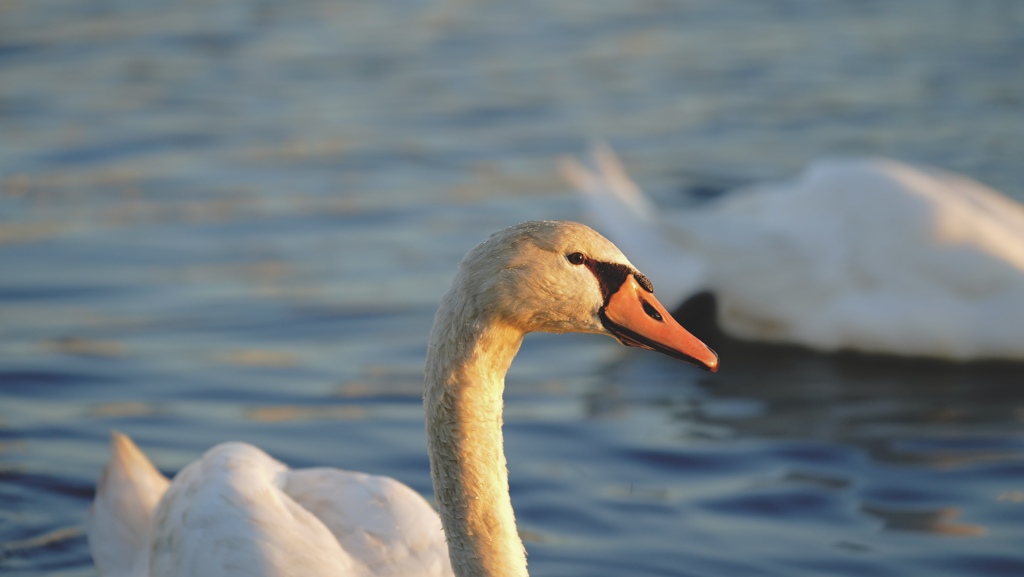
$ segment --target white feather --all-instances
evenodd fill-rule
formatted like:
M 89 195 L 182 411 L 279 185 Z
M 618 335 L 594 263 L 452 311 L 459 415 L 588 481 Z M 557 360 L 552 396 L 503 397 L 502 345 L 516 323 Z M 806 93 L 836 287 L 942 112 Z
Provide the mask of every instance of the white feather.
M 168 490 L 168 483 L 127 437 L 115 432 L 113 454 L 90 511 L 88 532 L 90 547 L 99 573 L 104 576 L 261 575 L 441 576 L 452 575 L 443 533 L 437 514 L 419 494 L 392 478 L 327 468 L 291 470 L 253 446 L 242 443 L 225 443 L 217 446 L 179 472 Z
M 505 374 L 526 331 L 609 333 L 599 312 L 608 304 L 596 272 L 570 263 L 566 256 L 580 250 L 602 266 L 629 268 L 630 264 L 611 243 L 584 225 L 561 222 L 533 222 L 500 231 L 468 254 L 439 310 L 428 349 L 424 399 L 433 480 L 442 518 L 417 493 L 392 478 L 325 468 L 292 470 L 249 444 L 219 444 L 180 471 L 169 484 L 127 437 L 114 433 L 114 454 L 106 469 L 90 513 L 88 539 L 99 573 L 104 577 L 327 577 L 443 577 L 518 577 L 526 575 L 525 552 L 517 532 L 509 494 L 501 429 L 502 395 Z M 637 310 L 657 304 L 652 294 L 646 293 L 633 304 Z
M 106 577 L 144 576 L 148 565 L 148 546 L 153 514 L 170 482 L 155 468 L 128 437 L 115 431 L 112 436 L 113 455 L 103 472 L 94 501 L 90 507 L 87 525 L 90 550 L 99 573 Z
M 592 152 L 594 166 L 592 170 L 573 158 L 561 158 L 561 172 L 582 194 L 597 226 L 625 252 L 631 254 L 638 269 L 642 271 L 657 271 L 649 275 L 658 279 L 657 291 L 667 303 L 680 303 L 688 296 L 704 288 L 702 282 L 705 277 L 704 264 L 698 259 L 679 249 L 693 242 L 682 233 L 683 229 L 672 230 L 658 215 L 658 209 L 629 177 L 619 159 L 608 145 L 602 142 L 594 145 Z
M 992 189 L 963 176 L 885 159 L 832 159 L 815 162 L 793 181 L 756 185 L 734 191 L 709 207 L 669 213 L 655 209 L 623 172 L 603 170 L 570 176 L 597 222 L 614 242 L 639 254 L 656 254 L 658 259 L 639 263 L 652 276 L 673 282 L 673 271 L 684 279 L 674 286 L 659 285 L 664 294 L 678 295 L 678 303 L 695 292 L 695 281 L 718 297 L 720 323 L 729 334 L 745 339 L 798 344 L 825 351 L 849 349 L 867 352 L 964 360 L 987 359 L 1024 359 L 1024 207 Z M 618 163 L 599 159 L 599 167 Z

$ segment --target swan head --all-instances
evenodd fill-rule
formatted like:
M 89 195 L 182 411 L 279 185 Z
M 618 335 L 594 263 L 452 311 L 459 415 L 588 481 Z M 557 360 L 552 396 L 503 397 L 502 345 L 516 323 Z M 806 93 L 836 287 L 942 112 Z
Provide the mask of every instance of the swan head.
M 498 232 L 469 252 L 461 264 L 453 288 L 462 287 L 460 297 L 476 310 L 521 332 L 582 332 L 612 336 L 625 345 L 655 350 L 715 372 L 718 366 L 717 354 L 677 323 L 655 296 L 651 281 L 634 267 L 616 246 L 591 228 L 579 223 L 564 221 L 532 221 L 513 226 Z

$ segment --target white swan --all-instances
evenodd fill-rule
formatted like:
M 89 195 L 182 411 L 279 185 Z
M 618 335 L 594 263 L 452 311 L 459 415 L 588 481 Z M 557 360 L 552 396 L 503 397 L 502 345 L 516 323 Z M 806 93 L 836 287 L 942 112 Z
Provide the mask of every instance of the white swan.
M 968 178 L 935 169 L 919 168 L 887 159 L 832 159 L 813 163 L 793 181 L 752 186 L 734 191 L 708 207 L 669 212 L 656 208 L 632 182 L 609 147 L 595 148 L 595 171 L 569 159 L 563 165 L 564 173 L 580 190 L 596 220 L 623 250 L 637 254 L 638 266 L 658 276 L 664 302 L 675 306 L 699 291 L 711 291 L 717 299 L 719 324 L 728 334 L 742 339 L 797 344 L 824 351 L 847 349 L 865 352 L 962 360 L 996 359 L 1024 360 L 1024 206 Z
M 675 322 L 653 295 L 650 284 L 609 241 L 582 224 L 546 221 L 526 223 L 500 231 L 468 253 L 438 311 L 428 346 L 424 397 L 431 472 L 441 517 L 415 491 L 390 478 L 326 468 L 290 470 L 255 447 L 241 443 L 219 444 L 168 482 L 125 435 L 114 433 L 112 458 L 104 471 L 88 520 L 89 545 L 99 572 L 103 577 L 226 576 L 495 576 L 526 576 L 526 557 L 516 530 L 509 494 L 501 428 L 503 378 L 527 331 L 611 334 L 626 345 L 653 349 L 715 371 L 717 355 Z

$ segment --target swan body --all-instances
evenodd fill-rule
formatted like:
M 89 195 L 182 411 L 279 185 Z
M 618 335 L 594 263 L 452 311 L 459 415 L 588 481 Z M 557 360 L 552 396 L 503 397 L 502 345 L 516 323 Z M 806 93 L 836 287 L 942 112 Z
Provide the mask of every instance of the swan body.
M 677 324 L 654 296 L 652 284 L 606 239 L 577 222 L 527 222 L 497 233 L 468 253 L 438 311 L 428 347 L 424 399 L 431 473 L 440 515 L 416 492 L 392 478 L 327 468 L 292 470 L 251 445 L 231 442 L 215 446 L 168 482 L 125 434 L 113 433 L 113 455 L 100 481 L 88 521 L 89 546 L 102 577 L 239 576 L 405 576 L 510 577 L 526 575 L 526 555 L 516 530 L 509 494 L 501 427 L 503 378 L 526 332 L 581 332 L 611 335 L 627 345 L 653 349 L 714 371 L 719 363 L 715 353 Z
M 114 454 L 90 512 L 88 531 L 90 547 L 99 573 L 104 577 L 164 575 L 347 575 L 357 576 L 400 575 L 445 576 L 452 574 L 440 522 L 432 507 L 416 492 L 392 478 L 327 468 L 291 470 L 254 446 L 243 443 L 221 443 L 181 470 L 171 483 L 157 471 L 126 435 L 113 433 Z
M 667 213 L 657 209 L 627 175 L 611 149 L 597 147 L 594 171 L 573 160 L 563 164 L 564 172 L 580 191 L 594 217 L 622 249 L 637 254 L 638 265 L 659 277 L 666 302 L 677 305 L 697 292 L 710 291 L 716 296 L 719 323 L 728 334 L 742 339 L 801 345 L 823 351 L 845 350 L 965 361 L 987 359 L 1024 360 L 1024 206 L 965 176 L 885 159 L 827 159 L 810 164 L 794 181 L 755 185 L 735 190 L 710 206 Z

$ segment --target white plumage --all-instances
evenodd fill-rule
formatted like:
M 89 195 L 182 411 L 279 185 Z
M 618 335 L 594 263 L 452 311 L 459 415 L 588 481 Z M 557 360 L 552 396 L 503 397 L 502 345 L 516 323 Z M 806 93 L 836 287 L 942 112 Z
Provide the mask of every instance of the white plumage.
M 434 577 L 513 577 L 526 575 L 526 558 L 516 527 L 509 494 L 501 428 L 504 376 L 526 332 L 584 332 L 615 336 L 625 344 L 655 349 L 715 371 L 718 356 L 677 324 L 654 297 L 648 282 L 609 241 L 577 222 L 523 223 L 495 234 L 468 254 L 438 312 L 428 348 L 424 397 L 432 478 L 441 516 L 416 492 L 392 478 L 326 468 L 291 470 L 248 443 L 218 444 L 167 482 L 126 435 L 113 434 L 113 456 L 103 473 L 89 517 L 88 538 L 96 566 L 102 577 L 321 577 Z
M 170 484 L 149 462 L 127 436 L 114 433 L 114 456 L 107 468 L 90 515 L 88 532 L 91 550 L 99 573 L 104 577 L 164 575 L 216 576 L 339 575 L 363 576 L 400 575 L 444 576 L 452 575 L 440 523 L 434 510 L 420 495 L 392 478 L 327 468 L 291 470 L 252 445 L 232 442 L 218 445 L 180 471 Z
M 632 182 L 609 147 L 597 147 L 593 172 L 573 160 L 564 164 L 566 174 L 579 189 L 597 224 L 625 251 L 636 254 L 637 265 L 661 279 L 666 301 L 675 304 L 704 289 L 716 295 L 719 323 L 727 333 L 743 339 L 802 345 L 822 351 L 846 350 L 958 360 L 999 359 L 1024 360 L 1024 206 L 965 176 L 880 158 L 825 159 L 811 164 L 793 181 L 754 185 L 738 189 L 705 207 L 674 211 L 658 210 Z

